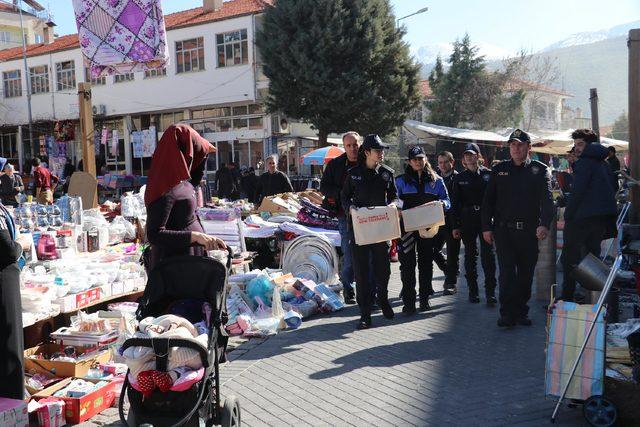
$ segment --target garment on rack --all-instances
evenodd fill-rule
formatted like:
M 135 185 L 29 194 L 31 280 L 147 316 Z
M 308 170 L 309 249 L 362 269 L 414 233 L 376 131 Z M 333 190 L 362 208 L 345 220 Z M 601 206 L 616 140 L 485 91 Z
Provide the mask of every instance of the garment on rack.
M 107 74 L 123 74 L 167 67 L 169 60 L 164 19 L 160 0 L 73 0 L 73 4 L 81 49 L 90 64 L 92 79 Z

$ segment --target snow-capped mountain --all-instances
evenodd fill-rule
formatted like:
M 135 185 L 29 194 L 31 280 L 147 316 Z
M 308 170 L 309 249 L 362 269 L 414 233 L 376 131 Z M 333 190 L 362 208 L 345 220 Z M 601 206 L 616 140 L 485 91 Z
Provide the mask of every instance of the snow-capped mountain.
M 629 30 L 640 27 L 640 21 L 635 21 L 607 29 L 590 32 L 583 32 L 574 34 L 565 39 L 555 43 L 541 50 L 541 52 L 546 52 L 557 49 L 588 44 L 598 42 L 604 40 L 627 35 Z

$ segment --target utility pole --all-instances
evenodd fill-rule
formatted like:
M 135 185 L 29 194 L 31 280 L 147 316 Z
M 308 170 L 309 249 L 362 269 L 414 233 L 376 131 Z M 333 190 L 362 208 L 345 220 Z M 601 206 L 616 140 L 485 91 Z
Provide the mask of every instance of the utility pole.
M 88 173 L 96 179 L 95 147 L 94 128 L 92 105 L 91 83 L 79 82 L 78 86 L 79 112 L 80 131 L 83 155 L 83 171 Z
M 32 122 L 31 89 L 31 84 L 29 70 L 27 62 L 27 57 L 26 40 L 23 22 L 22 5 L 22 1 L 20 1 L 19 10 L 21 32 L 22 44 L 23 57 L 24 71 L 24 75 L 26 82 L 27 93 L 28 121 L 28 128 L 31 153 L 32 157 L 35 157 L 37 153 L 34 146 Z M 22 144 L 22 141 L 19 142 Z
M 598 136 L 598 142 L 600 142 L 599 114 L 598 107 L 598 96 L 596 87 L 595 88 L 590 89 L 590 104 L 591 108 L 592 126 L 592 130 L 595 131 Z
M 629 166 L 632 178 L 636 179 L 640 179 L 640 29 L 632 29 L 629 33 L 628 43 L 629 55 L 629 83 L 628 85 L 629 95 Z M 636 186 L 631 186 L 631 199 L 632 205 L 630 219 L 630 223 L 637 224 L 640 222 L 640 187 Z

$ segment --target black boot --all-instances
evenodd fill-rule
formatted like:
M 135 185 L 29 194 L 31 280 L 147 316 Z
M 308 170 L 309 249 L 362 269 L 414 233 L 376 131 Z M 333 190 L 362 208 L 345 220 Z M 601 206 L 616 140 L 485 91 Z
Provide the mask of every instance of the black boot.
M 431 307 L 430 306 L 429 299 L 427 298 L 422 298 L 420 299 L 419 310 L 421 312 L 425 312 L 429 310 L 430 310 Z
M 365 329 L 369 329 L 371 326 L 371 316 L 369 315 L 361 315 L 360 319 L 357 324 L 356 329 L 361 330 Z
M 355 298 L 355 294 L 353 290 L 345 290 L 344 293 L 343 298 L 344 296 L 344 303 L 347 305 L 353 305 L 356 303 Z
M 495 292 L 492 288 L 488 288 L 486 292 L 486 304 L 489 306 L 493 307 L 497 303 L 497 299 L 495 296 Z
M 394 312 L 388 300 L 389 299 L 382 299 L 378 301 L 378 305 L 379 305 L 382 311 L 384 317 L 388 319 L 393 319 L 394 317 Z

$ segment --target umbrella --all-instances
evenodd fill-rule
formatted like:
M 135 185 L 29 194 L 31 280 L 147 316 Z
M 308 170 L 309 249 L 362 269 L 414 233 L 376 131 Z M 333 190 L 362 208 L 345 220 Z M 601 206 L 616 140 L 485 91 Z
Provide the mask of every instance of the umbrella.
M 341 148 L 333 146 L 328 146 L 321 148 L 317 149 L 308 153 L 302 157 L 302 163 L 305 165 L 323 165 L 327 163 L 331 160 L 343 154 L 344 150 Z

